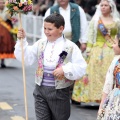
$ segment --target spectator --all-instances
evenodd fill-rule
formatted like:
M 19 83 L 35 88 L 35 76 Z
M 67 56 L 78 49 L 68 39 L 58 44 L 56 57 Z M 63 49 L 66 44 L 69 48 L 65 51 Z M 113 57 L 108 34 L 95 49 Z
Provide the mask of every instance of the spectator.
M 100 0 L 87 0 L 89 1 L 86 0 L 86 3 L 84 7 L 85 12 L 89 14 L 91 16 L 93 16 L 96 10 L 96 5 L 99 4 Z
M 10 17 L 8 13 L 7 14 L 6 9 L 4 5 L 4 3 L 5 5 L 4 0 L 1 0 L 0 3 L 0 32 L 1 30 L 0 35 L 0 55 L 1 63 L 1 67 L 4 68 L 6 67 L 4 60 L 4 59 L 9 58 L 15 58 L 14 55 L 13 50 L 14 52 L 14 47 L 15 43 L 14 39 L 11 33 L 11 30 L 13 26 L 11 20 L 8 18 Z
M 37 2 L 35 0 L 33 7 L 33 13 L 36 15 L 44 16 L 47 9 L 53 5 L 54 4 L 54 0 L 41 0 Z
M 85 0 L 75 0 L 73 1 L 84 9 L 86 3 Z
M 76 4 L 77 4 L 83 8 L 84 9 L 86 3 L 85 0 L 74 0 Z M 86 12 L 85 14 L 86 14 L 87 21 L 90 21 L 92 17 Z
M 61 14 L 64 17 L 65 21 L 65 28 L 63 32 L 65 35 L 65 37 L 71 40 L 78 45 L 81 49 L 83 52 L 86 48 L 86 36 L 87 22 L 85 14 L 82 8 L 76 4 L 74 3 L 69 2 L 69 0 L 61 1 L 63 0 L 57 0 L 58 4 L 58 5 L 50 7 L 46 12 L 45 14 L 45 18 L 49 15 L 56 12 Z M 71 9 L 71 13 L 70 15 L 70 11 Z M 80 45 L 81 43 L 81 47 Z
M 119 12 L 120 14 L 120 0 L 116 0 L 116 3 L 117 9 Z

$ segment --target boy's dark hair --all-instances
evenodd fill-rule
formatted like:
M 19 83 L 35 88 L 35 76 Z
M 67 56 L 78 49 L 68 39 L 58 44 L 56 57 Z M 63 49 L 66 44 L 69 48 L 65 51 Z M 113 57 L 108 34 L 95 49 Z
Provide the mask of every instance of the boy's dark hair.
M 45 22 L 53 23 L 54 24 L 56 28 L 60 28 L 58 27 L 63 26 L 64 28 L 65 22 L 63 16 L 57 13 L 54 13 L 50 15 L 44 19 L 44 23 Z
M 120 47 L 120 31 L 117 35 L 118 43 L 119 49 Z

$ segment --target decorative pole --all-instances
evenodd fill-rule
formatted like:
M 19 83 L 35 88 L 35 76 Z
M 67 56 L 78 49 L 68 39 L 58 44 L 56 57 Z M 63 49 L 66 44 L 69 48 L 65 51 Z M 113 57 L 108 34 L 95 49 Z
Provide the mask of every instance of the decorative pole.
M 24 54 L 23 43 L 23 39 L 21 37 L 21 42 L 22 56 L 22 66 L 23 78 L 24 92 L 24 98 L 25 108 L 26 120 L 28 120 L 28 111 L 27 102 L 27 98 L 26 85 L 26 80 L 25 71 L 24 58 Z M 22 22 L 21 17 L 21 13 L 19 13 L 20 29 L 21 27 L 22 29 Z
M 31 11 L 32 11 L 32 1 L 30 0 L 7 0 L 5 4 L 8 9 L 8 11 L 7 9 L 8 13 L 12 16 L 11 17 L 14 15 L 19 14 L 20 29 L 21 27 L 22 29 L 22 25 L 21 14 L 26 14 Z M 22 57 L 21 55 L 22 59 L 22 65 L 23 79 L 24 92 L 24 96 L 25 110 L 26 120 L 28 120 L 28 114 L 27 99 L 26 84 L 25 70 L 24 61 L 24 53 L 23 44 L 23 40 L 21 37 L 21 43 Z

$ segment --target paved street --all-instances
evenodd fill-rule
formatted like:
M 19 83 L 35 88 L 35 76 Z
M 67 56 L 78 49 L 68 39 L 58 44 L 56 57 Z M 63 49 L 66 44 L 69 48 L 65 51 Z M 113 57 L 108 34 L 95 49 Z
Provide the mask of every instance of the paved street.
M 4 69 L 1 69 L 0 67 L 0 120 L 25 120 L 24 100 L 23 83 L 22 74 L 21 63 L 16 60 L 6 60 L 8 67 Z M 98 106 L 91 106 L 81 105 L 74 106 L 76 105 L 71 105 L 71 116 L 69 120 L 95 120 L 98 108 Z M 27 94 L 28 108 L 28 112 L 29 120 L 35 120 L 34 105 L 33 95 L 32 95 L 34 87 L 34 78 L 35 64 L 34 66 L 26 67 L 26 78 Z

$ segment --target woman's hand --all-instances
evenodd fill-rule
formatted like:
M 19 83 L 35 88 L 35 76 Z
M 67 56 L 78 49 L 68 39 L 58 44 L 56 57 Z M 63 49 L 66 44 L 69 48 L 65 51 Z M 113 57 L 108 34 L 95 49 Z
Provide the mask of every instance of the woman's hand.
M 26 35 L 25 36 L 25 32 L 23 28 L 19 28 L 21 29 L 18 29 L 17 37 L 19 40 L 24 39 Z

